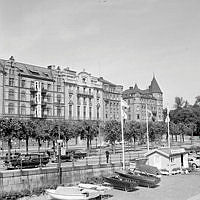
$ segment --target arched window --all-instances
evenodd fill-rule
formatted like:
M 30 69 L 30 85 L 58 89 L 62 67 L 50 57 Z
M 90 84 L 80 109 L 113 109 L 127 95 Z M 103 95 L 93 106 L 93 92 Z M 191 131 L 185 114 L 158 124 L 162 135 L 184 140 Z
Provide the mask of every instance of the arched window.
M 14 90 L 12 89 L 9 90 L 8 98 L 12 100 L 14 100 Z
M 14 104 L 13 103 L 9 103 L 8 106 L 8 114 L 15 114 L 14 111 L 15 111 L 14 108 Z
M 26 105 L 23 104 L 21 107 L 21 115 L 26 115 Z
M 26 93 L 27 92 L 23 91 L 21 93 L 21 100 L 24 101 L 26 100 Z

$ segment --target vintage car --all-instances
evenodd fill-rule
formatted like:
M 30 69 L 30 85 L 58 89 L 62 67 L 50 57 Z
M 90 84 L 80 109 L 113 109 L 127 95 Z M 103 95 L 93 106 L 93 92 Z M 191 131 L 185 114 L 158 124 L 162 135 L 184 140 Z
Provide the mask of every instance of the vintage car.
M 28 168 L 32 168 L 42 166 L 46 166 L 46 165 L 49 161 L 49 156 L 43 153 L 32 153 L 30 154 L 21 154 L 17 156 L 10 156 L 10 162 L 7 156 L 5 160 L 4 159 L 4 164 L 7 169 L 13 169 Z

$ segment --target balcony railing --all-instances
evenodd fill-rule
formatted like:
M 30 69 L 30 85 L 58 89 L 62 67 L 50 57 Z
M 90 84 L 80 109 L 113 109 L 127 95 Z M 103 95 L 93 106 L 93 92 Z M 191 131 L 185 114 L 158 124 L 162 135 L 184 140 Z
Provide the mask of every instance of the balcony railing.
M 82 96 L 93 97 L 93 94 L 90 92 L 83 91 L 77 90 L 77 95 Z
M 34 93 L 38 92 L 38 90 L 32 86 L 30 88 L 30 92 L 33 93 Z
M 42 89 L 41 94 L 43 95 L 47 95 L 45 94 L 49 91 L 47 89 L 43 88 Z
M 31 106 L 37 106 L 37 102 L 35 100 L 31 100 L 30 103 Z

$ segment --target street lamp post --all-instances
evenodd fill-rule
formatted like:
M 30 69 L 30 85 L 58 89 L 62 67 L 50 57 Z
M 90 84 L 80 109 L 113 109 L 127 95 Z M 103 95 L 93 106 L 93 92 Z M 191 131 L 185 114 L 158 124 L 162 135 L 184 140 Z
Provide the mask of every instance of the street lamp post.
M 59 181 L 58 179 L 59 184 L 62 184 L 62 177 L 61 162 L 61 144 L 62 140 L 60 138 L 60 123 L 58 126 L 59 140 L 57 140 L 58 146 L 58 175 Z

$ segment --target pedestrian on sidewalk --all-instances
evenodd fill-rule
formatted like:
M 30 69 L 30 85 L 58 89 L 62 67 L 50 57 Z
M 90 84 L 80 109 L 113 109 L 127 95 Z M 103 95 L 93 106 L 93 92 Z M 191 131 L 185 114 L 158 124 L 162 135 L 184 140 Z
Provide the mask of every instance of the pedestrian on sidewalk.
M 106 152 L 106 161 L 108 164 L 109 158 L 109 154 L 110 154 L 108 150 L 106 150 L 105 154 Z

